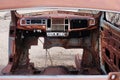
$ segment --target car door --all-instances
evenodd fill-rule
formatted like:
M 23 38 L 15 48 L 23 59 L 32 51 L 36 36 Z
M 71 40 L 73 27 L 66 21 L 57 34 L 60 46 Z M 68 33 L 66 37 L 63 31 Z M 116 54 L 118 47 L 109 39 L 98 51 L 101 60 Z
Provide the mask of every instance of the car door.
M 101 22 L 101 49 L 102 53 L 101 51 L 102 55 L 101 53 L 102 57 L 102 62 L 103 60 L 102 64 L 103 64 L 106 71 L 106 73 L 112 72 L 116 72 L 120 71 L 120 54 L 119 56 L 120 52 L 120 15 L 119 13 L 115 13 L 111 12 L 112 13 L 108 12 L 106 12 L 105 11 L 104 16 Z

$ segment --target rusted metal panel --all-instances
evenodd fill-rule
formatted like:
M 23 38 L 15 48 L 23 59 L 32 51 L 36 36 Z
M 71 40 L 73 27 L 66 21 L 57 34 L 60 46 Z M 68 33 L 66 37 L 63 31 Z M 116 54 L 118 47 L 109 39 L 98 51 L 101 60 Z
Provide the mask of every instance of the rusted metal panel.
M 120 29 L 116 30 L 115 31 L 116 27 L 117 26 L 114 26 L 109 23 L 104 21 L 104 24 L 102 34 L 102 41 L 101 39 L 102 43 L 102 57 L 104 62 L 108 64 L 110 70 L 113 71 L 119 71 L 120 69 L 119 68 L 120 66 L 118 64 L 120 61 L 119 62 L 120 59 L 120 55 L 119 57 L 120 51 L 119 49 L 120 45 L 120 40 L 119 42 L 120 35 L 119 37 L 120 32 L 118 30 Z M 117 57 L 114 57 L 115 56 Z M 106 68 L 106 65 L 105 66 Z
M 70 0 L 66 0 L 62 1 L 58 0 L 60 1 L 56 0 L 58 1 L 54 0 L 47 1 L 43 0 L 33 0 L 35 1 L 31 0 L 20 0 L 18 1 L 14 0 L 8 1 L 10 0 L 1 0 L 0 3 L 1 3 L 0 8 L 1 9 L 13 9 L 20 8 L 35 7 L 69 7 L 82 8 L 86 8 L 91 9 L 89 8 L 96 9 L 107 10 L 120 11 L 119 4 L 120 4 L 120 0 L 114 0 L 108 1 L 110 0 L 99 0 L 101 1 L 95 0 L 88 0 L 90 1 L 86 0 L 82 1 L 84 0 L 74 0 L 76 1 Z M 102 6 L 105 5 L 107 6 Z M 7 5 L 8 4 L 10 5 Z
M 94 18 L 95 20 L 95 24 L 96 24 L 100 23 L 98 21 L 99 16 L 100 18 L 101 12 L 100 12 L 97 14 L 83 13 L 85 14 L 78 12 L 66 11 L 62 11 L 56 10 L 58 11 L 46 11 L 40 12 L 40 15 L 39 12 L 33 13 L 30 14 L 34 14 L 34 16 L 30 15 L 32 16 L 25 16 L 28 14 L 23 14 L 21 18 L 20 16 L 19 19 L 17 23 L 17 27 L 18 29 L 29 30 L 34 30 L 34 29 L 46 31 L 46 29 L 47 25 L 36 25 L 26 24 L 24 19 L 34 19 L 35 16 L 38 20 L 39 19 L 41 18 L 48 19 L 52 19 L 53 20 L 58 18 L 59 20 L 59 18 L 63 19 L 63 22 L 65 18 L 70 20 L 75 18 L 78 19 L 89 19 L 87 20 L 92 19 Z M 86 28 L 84 28 L 70 29 L 69 32 L 74 31 L 75 31 L 90 30 L 95 29 L 98 27 L 96 26 L 90 26 Z M 22 21 L 24 21 L 24 24 L 22 24 Z M 35 15 L 35 13 L 37 15 L 36 17 Z M 60 21 L 59 22 L 60 24 Z
M 80 38 L 76 39 L 77 38 L 67 39 L 63 39 L 55 38 L 57 39 L 52 38 L 54 39 L 50 38 L 45 38 L 44 47 L 45 48 L 50 48 L 54 46 L 57 46 L 67 48 L 79 48 L 91 46 L 91 44 L 89 40 L 88 39 L 90 38 L 86 38 L 84 39 Z
M 47 67 L 42 73 L 42 75 L 68 75 L 69 74 L 69 70 L 65 67 L 61 66 L 50 66 L 52 67 Z

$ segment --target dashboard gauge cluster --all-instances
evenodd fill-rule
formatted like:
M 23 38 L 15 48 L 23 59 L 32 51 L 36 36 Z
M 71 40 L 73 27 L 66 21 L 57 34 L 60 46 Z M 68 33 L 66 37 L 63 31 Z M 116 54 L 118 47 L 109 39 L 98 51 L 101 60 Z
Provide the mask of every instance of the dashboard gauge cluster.
M 20 24 L 21 26 L 34 25 L 47 25 L 47 19 L 37 18 L 30 18 L 26 19 L 28 18 L 24 18 L 20 20 Z

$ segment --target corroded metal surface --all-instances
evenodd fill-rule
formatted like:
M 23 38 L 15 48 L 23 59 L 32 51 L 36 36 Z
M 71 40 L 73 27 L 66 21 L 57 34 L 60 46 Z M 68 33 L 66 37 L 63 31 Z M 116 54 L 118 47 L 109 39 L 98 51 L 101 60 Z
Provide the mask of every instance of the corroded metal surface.
M 20 8 L 35 7 L 69 7 L 84 8 L 89 8 L 96 9 L 107 10 L 120 11 L 120 6 L 119 8 L 120 0 L 110 0 L 112 1 L 106 0 L 99 0 L 101 1 L 95 0 L 83 0 L 85 1 L 81 0 L 74 0 L 76 1 L 70 0 L 63 0 L 65 1 L 58 0 L 60 1 L 56 0 L 58 1 L 54 0 L 49 1 L 43 0 L 33 0 L 35 1 L 31 0 L 20 0 L 18 1 L 14 0 L 8 1 L 10 0 L 1 0 L 0 3 L 1 3 L 0 8 L 1 9 L 13 9 Z M 106 6 L 103 6 L 104 4 Z M 102 3 L 103 5 L 101 5 Z M 8 4 L 10 5 L 7 5 Z
M 116 72 L 120 70 L 120 55 L 119 57 L 120 51 L 120 40 L 119 42 L 120 38 L 120 35 L 119 37 L 120 33 L 120 32 L 116 30 L 115 31 L 115 26 L 111 25 L 109 24 L 111 23 L 105 22 L 104 23 L 104 27 L 102 33 L 102 41 L 101 39 L 102 43 L 102 52 L 103 64 L 105 64 L 105 68 L 109 71 L 106 72 L 108 73 L 112 71 Z
M 53 66 L 55 67 L 51 66 L 49 67 L 47 67 L 42 73 L 42 75 L 69 75 L 70 74 L 68 69 L 66 67 L 62 66 Z
M 58 46 L 59 47 L 63 47 L 67 49 L 74 48 L 83 48 L 84 50 L 81 63 L 78 63 L 77 66 L 77 70 L 73 72 L 70 69 L 69 72 L 69 73 L 73 74 L 75 72 L 75 74 L 102 74 L 100 67 L 99 54 L 98 47 L 99 35 L 99 24 L 98 20 L 100 19 L 101 12 L 97 14 L 85 14 L 77 12 L 63 11 L 55 11 L 47 12 L 43 13 L 43 15 L 39 15 L 40 17 L 47 18 L 46 17 L 45 13 L 48 16 L 50 16 L 50 20 L 51 19 L 56 18 L 64 18 L 62 19 L 63 21 L 65 17 L 66 18 L 72 21 L 71 19 L 73 18 L 73 21 L 76 17 L 78 19 L 76 20 L 81 19 L 87 21 L 92 18 L 92 19 L 94 18 L 95 19 L 95 23 L 92 26 L 88 24 L 89 22 L 86 23 L 86 24 L 82 24 L 82 26 L 78 26 L 81 28 L 74 28 L 77 30 L 71 31 L 69 32 L 69 29 L 73 30 L 70 28 L 66 29 L 69 33 L 69 36 L 63 37 L 52 37 L 46 36 L 47 30 L 42 30 L 42 28 L 40 28 L 40 29 L 42 33 L 40 33 L 34 32 L 34 29 L 38 29 L 37 26 L 36 26 L 33 26 L 38 24 L 31 25 L 33 24 L 28 24 L 33 27 L 30 28 L 29 30 L 27 25 L 21 26 L 21 24 L 19 22 L 25 18 L 27 19 L 31 19 L 31 17 L 22 17 L 14 11 L 11 12 L 12 16 L 12 21 L 10 26 L 10 53 L 9 62 L 8 64 L 12 63 L 11 68 L 10 70 L 9 68 L 9 72 L 3 71 L 4 74 L 10 74 L 8 73 L 15 74 L 34 74 L 34 65 L 31 65 L 29 58 L 29 50 L 31 47 L 31 45 L 37 45 L 38 43 L 38 41 L 37 41 L 39 37 L 43 37 L 44 38 L 44 42 L 43 45 L 44 49 L 48 49 L 52 47 Z M 51 71 L 51 69 L 50 69 L 46 69 L 45 72 L 50 73 Z M 85 25 L 85 30 L 80 30 L 84 25 Z M 38 16 L 34 17 L 33 15 L 33 19 L 37 17 L 39 18 Z M 54 68 L 52 70 L 56 71 L 56 68 Z M 18 27 L 23 27 L 23 29 L 22 29 Z M 45 29 L 48 27 L 46 26 L 44 29 Z M 12 44 L 13 46 L 12 48 L 11 46 Z M 58 15 L 62 15 L 63 16 L 60 16 Z M 78 66 L 79 64 L 81 67 Z M 70 22 L 69 25 L 71 25 Z M 38 26 L 38 27 L 42 27 L 40 26 Z M 61 69 L 60 69 L 61 71 L 63 70 Z M 55 73 L 56 72 L 52 73 L 55 74 Z M 27 29 L 24 28 L 26 27 Z M 55 30 L 57 31 L 56 28 Z M 78 60 L 77 62 L 79 62 Z M 68 68 L 69 70 L 69 66 Z M 59 21 L 58 22 L 59 24 Z
M 105 67 L 106 73 L 113 72 L 118 72 L 120 68 L 120 56 L 119 58 L 120 40 L 119 42 L 120 36 L 119 38 L 120 33 L 113 28 L 116 26 L 113 26 L 104 21 L 101 30 L 101 35 L 100 32 L 100 23 L 99 21 L 102 13 L 100 12 L 97 14 L 93 15 L 67 11 L 51 11 L 43 12 L 38 16 L 23 16 L 16 13 L 16 11 L 12 11 L 12 19 L 10 27 L 10 45 L 9 62 L 5 69 L 3 69 L 3 74 L 18 74 L 18 75 L 22 74 L 29 75 L 37 73 L 37 74 L 42 75 L 62 75 L 60 74 L 69 75 L 74 75 L 72 74 L 78 75 L 82 74 L 87 75 L 98 75 L 105 74 L 101 68 L 100 62 Z M 66 49 L 77 48 L 81 48 L 84 50 L 83 53 L 81 60 L 77 54 L 75 57 L 75 61 L 76 67 L 71 68 L 67 66 L 63 65 L 62 64 L 63 67 L 59 67 L 55 66 L 51 67 L 45 67 L 39 70 L 35 68 L 33 63 L 30 63 L 29 54 L 29 50 L 31 47 L 31 45 L 37 45 L 38 43 L 38 38 L 43 36 L 44 40 L 43 47 L 44 49 L 48 49 L 54 47 L 62 47 Z M 32 19 L 36 21 L 37 20 L 42 21 L 42 25 L 41 27 L 41 21 L 39 25 L 38 22 L 30 23 L 27 24 L 27 20 L 32 22 Z M 62 31 L 63 33 L 67 32 L 68 36 L 58 36 L 59 32 L 61 33 Z M 82 25 L 78 27 L 78 23 L 71 22 L 73 21 L 81 23 L 80 19 L 86 23 L 80 24 Z M 93 21 L 94 25 L 90 25 L 90 21 L 91 19 L 96 21 Z M 65 26 L 59 26 L 61 25 L 67 25 L 67 27 L 65 30 Z M 100 55 L 99 50 L 101 48 L 102 51 Z M 44 21 L 47 21 L 50 20 L 49 24 Z M 101 39 L 101 44 L 99 44 L 99 39 Z M 49 32 L 50 36 L 46 34 Z M 44 29 L 42 26 L 45 24 Z M 23 21 L 23 24 L 19 22 Z M 56 26 L 54 28 L 54 25 L 58 25 Z M 65 68 L 62 68 L 66 66 L 66 70 Z M 73 24 L 77 24 L 77 25 L 73 25 Z M 29 25 L 31 26 L 29 29 Z M 51 26 L 49 26 L 50 23 Z M 102 55 L 102 57 L 99 56 Z M 42 18 L 41 20 L 39 19 Z M 58 30 L 60 29 L 61 31 Z M 39 30 L 41 31 L 36 31 Z M 100 60 L 101 57 L 101 62 Z
M 44 37 L 45 41 L 44 44 L 44 48 L 47 49 L 57 46 L 67 48 L 65 49 L 74 48 L 83 48 L 84 50 L 82 58 L 80 60 L 79 55 L 76 55 L 75 58 L 76 69 L 75 74 L 78 75 L 84 74 L 85 75 L 99 75 L 104 74 L 102 70 L 101 71 L 100 60 L 100 55 L 101 55 L 102 55 L 102 59 L 101 64 L 105 67 L 106 73 L 112 72 L 114 72 L 109 74 L 108 78 L 106 77 L 85 77 L 83 78 L 79 77 L 63 78 L 59 77 L 55 78 L 51 77 L 47 78 L 47 77 L 44 78 L 40 77 L 34 78 L 36 77 L 25 77 L 21 78 L 17 77 L 18 78 L 14 77 L 9 78 L 9 77 L 4 78 L 0 77 L 0 80 L 24 80 L 22 79 L 29 80 L 69 80 L 90 80 L 88 79 L 95 80 L 119 80 L 120 78 L 120 73 L 116 73 L 120 71 L 120 35 L 120 31 L 116 30 L 115 27 L 117 27 L 112 25 L 108 22 L 104 20 L 103 25 L 101 30 L 101 34 L 99 32 L 99 24 L 100 16 L 102 15 L 95 16 L 91 16 L 88 14 L 81 14 L 82 17 L 80 17 L 80 13 L 72 12 L 61 11 L 55 12 L 57 15 L 50 15 L 53 12 L 44 12 L 47 14 L 47 18 L 51 17 L 54 18 L 63 18 L 69 15 L 69 18 L 71 18 L 71 14 L 73 18 L 83 18 L 83 16 L 90 16 L 87 18 L 95 18 L 96 22 L 97 22 L 96 25 L 85 28 L 80 28 L 68 30 L 69 33 L 72 33 L 74 31 L 82 31 L 86 32 L 82 34 L 84 34 L 88 32 L 87 36 L 82 35 L 82 36 L 73 37 L 63 38 L 47 37 L 45 31 L 46 33 L 46 27 L 48 26 L 32 26 L 34 25 L 28 26 L 20 26 L 20 19 L 25 16 L 20 15 L 18 14 L 14 11 L 11 12 L 12 19 L 10 27 L 9 44 L 9 50 L 10 48 L 9 56 L 9 60 L 8 65 L 2 70 L 3 74 L 20 74 L 29 75 L 34 74 L 35 71 L 34 64 L 30 63 L 29 56 L 29 50 L 31 47 L 31 45 L 36 45 L 38 44 L 37 39 L 38 41 L 38 37 Z M 52 7 L 72 7 L 83 8 L 102 9 L 107 10 L 120 11 L 120 6 L 119 8 L 120 0 L 113 1 L 106 0 L 98 1 L 92 0 L 94 1 L 84 1 L 80 2 L 80 0 L 73 1 L 71 0 L 57 1 L 57 3 L 56 4 L 55 0 L 51 0 L 51 2 L 47 1 L 42 1 L 38 0 L 32 1 L 34 0 L 24 1 L 23 0 L 19 1 L 12 0 L 9 2 L 8 0 L 0 1 L 1 5 L 0 4 L 0 9 L 13 9 L 17 8 L 36 7 L 45 7 L 43 6 Z M 65 66 L 61 67 L 55 66 L 54 67 L 50 67 L 44 68 L 44 70 L 38 75 L 71 75 L 72 71 L 68 70 Z M 43 31 L 43 33 L 39 34 L 33 31 L 31 31 L 35 29 L 37 29 Z M 101 40 L 101 44 L 99 44 L 99 35 L 101 35 Z M 100 45 L 102 53 L 100 54 L 99 49 Z M 4 5 L 8 3 L 11 5 Z M 44 14 L 45 13 L 40 13 L 40 15 Z M 46 14 L 42 16 L 46 17 Z M 58 14 L 62 13 L 62 15 L 59 15 Z M 100 5 L 103 4 L 107 6 Z M 30 18 L 29 15 L 28 18 Z

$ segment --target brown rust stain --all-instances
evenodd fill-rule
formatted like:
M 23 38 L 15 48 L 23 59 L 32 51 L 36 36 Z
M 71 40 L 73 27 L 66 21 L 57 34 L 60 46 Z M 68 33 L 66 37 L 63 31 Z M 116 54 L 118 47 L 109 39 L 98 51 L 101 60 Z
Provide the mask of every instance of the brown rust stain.
M 120 67 L 119 62 L 120 62 L 120 58 L 119 53 L 120 55 L 120 48 L 119 50 L 120 46 L 120 40 L 119 42 L 120 38 L 119 34 L 120 34 L 118 31 L 116 31 L 110 27 L 111 26 L 106 23 L 104 23 L 105 25 L 103 26 L 105 26 L 102 32 L 102 41 L 101 39 L 102 45 L 101 43 L 102 47 L 102 55 L 103 61 L 104 63 L 102 64 L 107 63 L 107 65 L 108 65 L 110 70 L 116 72 L 120 70 L 119 67 Z M 114 57 L 115 56 L 117 57 Z

